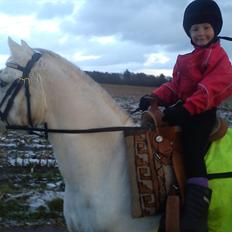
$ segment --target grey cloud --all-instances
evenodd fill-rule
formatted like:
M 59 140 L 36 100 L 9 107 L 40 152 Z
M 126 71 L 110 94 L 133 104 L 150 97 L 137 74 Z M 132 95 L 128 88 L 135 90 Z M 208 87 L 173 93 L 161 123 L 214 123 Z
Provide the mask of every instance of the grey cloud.
M 163 1 L 158 0 L 154 1 L 122 0 L 118 1 L 94 0 L 92 1 L 86 1 L 79 13 L 76 15 L 75 22 L 64 22 L 62 25 L 62 29 L 70 33 L 77 34 L 93 35 L 97 36 L 104 35 L 112 35 L 119 34 L 123 40 L 135 41 L 134 42 L 148 45 L 157 44 L 170 45 L 183 38 L 179 34 L 184 33 L 182 27 L 182 18 L 183 12 L 180 11 L 181 7 L 184 10 L 186 4 L 182 1 L 173 0 Z
M 58 2 L 60 1 L 54 2 L 49 2 L 42 4 L 42 3 L 38 1 L 24 0 L 10 0 L 6 1 L 0 1 L 0 11 L 3 13 L 14 16 L 19 15 L 26 15 L 37 12 L 37 17 L 41 19 L 49 19 L 54 17 L 58 17 L 62 16 L 69 15 L 72 13 L 74 6 L 73 2 L 68 1 L 66 2 Z
M 72 2 L 60 3 L 62 2 L 58 2 L 56 3 L 49 3 L 43 4 L 41 9 L 38 11 L 37 16 L 38 18 L 43 19 L 50 19 L 56 17 L 60 17 L 72 14 L 74 8 L 74 4 Z
M 230 3 L 225 4 L 221 4 L 225 7 L 222 8 L 223 24 L 222 30 L 220 34 L 221 35 L 227 36 L 231 36 L 232 38 L 231 22 L 231 18 L 232 6 L 232 2 Z
M 37 1 L 23 0 L 25 1 L 19 0 L 10 0 L 6 1 L 0 1 L 0 8 L 1 12 L 6 14 L 14 16 L 17 15 L 22 15 L 29 14 L 35 10 L 38 6 L 36 2 Z
M 77 52 L 81 52 L 84 55 L 89 55 L 100 56 L 100 58 L 95 60 L 84 60 L 75 62 L 78 66 L 87 70 L 95 67 L 99 67 L 98 70 L 105 67 L 112 68 L 118 68 L 122 65 L 121 71 L 125 71 L 126 67 L 133 71 L 131 67 L 137 67 L 144 68 L 143 64 L 147 58 L 143 54 L 157 53 L 158 51 L 157 46 L 146 46 L 142 44 L 137 44 L 132 42 L 126 41 L 120 41 L 115 44 L 97 44 L 94 41 L 88 40 L 88 37 L 84 37 L 77 39 L 71 37 L 68 41 L 68 46 L 65 44 L 55 47 L 64 53 L 62 54 L 67 57 Z M 152 65 L 152 68 L 167 68 L 167 67 L 171 68 L 173 65 L 172 58 L 176 56 L 173 54 L 169 63 L 163 64 L 158 64 Z M 114 72 L 114 69 L 110 70 Z M 69 60 L 73 62 L 75 61 Z
M 6 46 L 0 46 L 0 53 L 1 55 L 8 54 L 9 54 L 9 48 Z M 5 45 L 7 41 L 7 36 L 1 36 L 0 39 L 0 43 L 1 45 Z
M 32 13 L 37 14 L 38 19 L 47 19 L 57 17 L 63 21 L 61 25 L 61 31 L 54 33 L 49 33 L 33 30 L 29 45 L 48 49 L 70 58 L 75 52 L 80 52 L 84 55 L 90 55 L 101 56 L 101 58 L 94 60 L 76 61 L 77 65 L 86 70 L 91 69 L 100 70 L 107 69 L 111 71 L 128 69 L 133 71 L 133 69 L 144 68 L 145 54 L 161 52 L 166 52 L 171 59 L 170 62 L 163 64 L 152 64 L 152 68 L 162 69 L 172 69 L 177 54 L 191 51 L 192 47 L 189 40 L 182 27 L 183 12 L 190 0 L 85 0 L 85 2 L 71 21 L 63 17 L 73 13 L 74 6 L 70 0 L 53 3 L 39 4 L 39 1 L 23 0 L 10 0 L 6 1 L 0 1 L 0 11 L 12 15 L 27 14 Z M 232 3 L 227 0 L 221 0 L 217 3 L 221 5 L 224 21 L 224 25 L 221 35 L 232 36 L 231 27 L 231 17 Z M 116 35 L 117 41 L 111 44 L 100 44 L 90 39 L 94 36 L 108 36 Z M 226 42 L 222 44 L 231 51 L 232 43 Z M 60 43 L 58 42 L 61 37 L 67 37 L 67 41 Z M 5 50 L 1 48 L 0 52 L 5 54 Z M 0 42 L 6 44 L 6 39 L 0 41 Z

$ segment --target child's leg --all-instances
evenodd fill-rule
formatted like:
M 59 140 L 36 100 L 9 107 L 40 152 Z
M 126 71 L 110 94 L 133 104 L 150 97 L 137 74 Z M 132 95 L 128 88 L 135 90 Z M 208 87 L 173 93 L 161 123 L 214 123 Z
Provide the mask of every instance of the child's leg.
M 216 120 L 216 109 L 212 109 L 214 110 L 206 111 L 205 113 L 194 116 L 187 122 L 182 125 L 182 139 L 184 155 L 184 159 L 186 170 L 187 179 L 192 178 L 198 177 L 202 178 L 207 178 L 207 173 L 205 164 L 204 157 L 207 151 L 209 144 L 209 136 L 215 124 Z
M 190 232 L 207 232 L 208 230 L 207 225 L 208 209 L 211 196 L 211 190 L 207 188 L 208 186 L 207 172 L 204 160 L 204 155 L 206 154 L 208 146 L 208 139 L 216 120 L 216 110 L 212 110 L 206 112 L 203 114 L 193 117 L 190 121 L 185 123 L 182 127 L 183 133 L 183 139 L 184 160 L 186 169 L 187 181 L 185 200 L 182 212 L 181 229 L 182 232 L 186 231 Z

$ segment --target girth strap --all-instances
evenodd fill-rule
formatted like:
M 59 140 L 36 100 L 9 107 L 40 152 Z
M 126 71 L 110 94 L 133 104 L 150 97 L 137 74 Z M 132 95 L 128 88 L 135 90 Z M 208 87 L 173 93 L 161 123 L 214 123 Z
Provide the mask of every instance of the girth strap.
M 230 178 L 232 178 L 232 172 L 225 172 L 223 173 L 216 173 L 208 174 L 207 176 L 209 180 L 214 179 Z

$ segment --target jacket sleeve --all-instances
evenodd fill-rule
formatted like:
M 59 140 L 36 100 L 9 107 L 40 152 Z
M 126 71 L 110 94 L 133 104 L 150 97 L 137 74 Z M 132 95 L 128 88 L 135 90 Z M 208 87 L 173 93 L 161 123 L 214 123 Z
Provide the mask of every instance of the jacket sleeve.
M 203 79 L 198 83 L 197 88 L 193 95 L 187 98 L 185 102 L 184 106 L 192 115 L 201 113 L 205 111 L 213 108 L 218 106 L 224 100 L 232 94 L 232 67 L 228 57 L 224 50 L 220 47 L 219 51 L 213 51 L 208 61 L 206 70 L 203 75 L 204 75 Z
M 177 76 L 176 70 L 177 62 L 176 64 L 173 71 L 173 78 L 168 82 L 163 84 L 159 87 L 153 90 L 152 94 L 156 95 L 160 99 L 164 106 L 165 105 L 170 105 L 175 103 L 178 99 L 178 87 L 176 83 L 176 74 Z

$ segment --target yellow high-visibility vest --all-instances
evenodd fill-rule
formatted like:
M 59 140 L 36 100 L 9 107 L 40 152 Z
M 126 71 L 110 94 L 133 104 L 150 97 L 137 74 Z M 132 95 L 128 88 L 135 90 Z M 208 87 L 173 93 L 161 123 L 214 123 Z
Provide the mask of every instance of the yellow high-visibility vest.
M 212 196 L 210 204 L 209 212 L 208 221 L 209 232 L 232 232 L 232 177 L 229 178 L 218 178 L 209 180 L 209 186 L 212 190 Z M 212 143 L 205 157 L 205 160 L 208 174 L 217 173 L 221 173 L 232 172 L 232 128 L 229 128 L 225 136 L 221 139 Z

